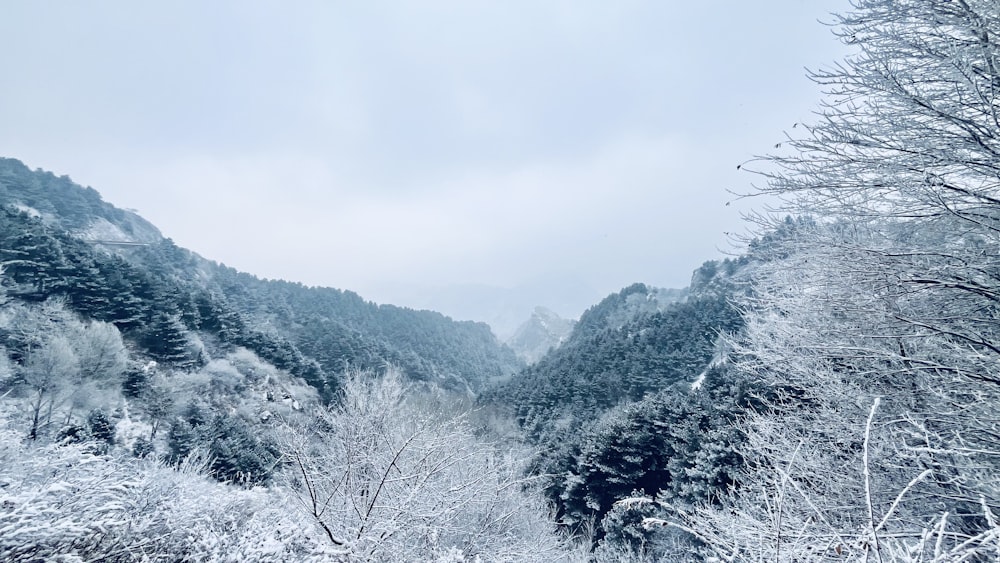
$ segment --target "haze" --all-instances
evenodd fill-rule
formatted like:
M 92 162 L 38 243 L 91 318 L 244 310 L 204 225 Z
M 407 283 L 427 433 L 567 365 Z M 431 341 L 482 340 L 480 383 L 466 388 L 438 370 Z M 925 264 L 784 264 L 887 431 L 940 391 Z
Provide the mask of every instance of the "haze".
M 491 321 L 500 333 L 537 303 L 573 317 L 611 291 L 637 281 L 665 287 L 685 287 L 694 268 L 730 247 L 726 233 L 743 231 L 739 203 L 726 190 L 746 191 L 754 177 L 736 171 L 736 165 L 771 148 L 795 122 L 809 120 L 820 94 L 803 70 L 834 63 L 845 51 L 823 24 L 847 2 L 782 0 L 769 2 L 185 2 L 141 3 L 120 1 L 8 3 L 0 26 L 0 61 L 6 73 L 0 93 L 0 153 L 92 186 L 119 207 L 135 208 L 181 246 L 259 276 L 354 290 L 371 300 L 440 310 L 457 318 Z

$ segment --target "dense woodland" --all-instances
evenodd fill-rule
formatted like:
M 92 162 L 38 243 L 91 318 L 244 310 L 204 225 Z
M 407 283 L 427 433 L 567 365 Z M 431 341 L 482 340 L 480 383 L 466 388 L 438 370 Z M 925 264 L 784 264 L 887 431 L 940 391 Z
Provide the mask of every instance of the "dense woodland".
M 816 561 L 975 562 L 1000 560 L 1000 347 L 1000 6 L 993 0 L 857 0 L 833 28 L 855 54 L 841 64 L 810 74 L 827 92 L 814 123 L 796 124 L 775 154 L 741 165 L 759 176 L 754 192 L 776 206 L 749 218 L 754 231 L 737 257 L 704 263 L 683 291 L 634 284 L 594 305 L 536 362 L 526 366 L 482 324 L 454 321 L 436 313 L 371 303 L 351 292 L 255 278 L 180 249 L 137 215 L 103 202 L 96 191 L 11 159 L 0 159 L 0 559 L 7 561 Z

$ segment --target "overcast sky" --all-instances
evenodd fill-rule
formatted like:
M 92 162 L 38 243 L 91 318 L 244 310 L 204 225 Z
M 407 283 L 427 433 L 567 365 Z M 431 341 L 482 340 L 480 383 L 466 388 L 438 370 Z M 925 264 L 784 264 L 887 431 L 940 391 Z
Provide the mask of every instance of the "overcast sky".
M 552 305 L 563 315 L 575 315 L 601 297 L 635 281 L 668 287 L 685 287 L 693 269 L 728 246 L 726 232 L 744 229 L 727 189 L 746 190 L 754 178 L 736 171 L 737 164 L 772 147 L 795 122 L 809 119 L 821 96 L 802 70 L 839 61 L 845 50 L 819 21 L 848 6 L 846 0 L 609 1 L 283 2 L 73 1 L 6 2 L 0 22 L 0 153 L 92 186 L 114 205 L 136 209 L 181 246 L 259 276 L 355 290 L 369 300 L 423 306 L 475 297 L 455 287 L 523 288 L 537 304 Z M 448 313 L 463 317 L 460 302 Z

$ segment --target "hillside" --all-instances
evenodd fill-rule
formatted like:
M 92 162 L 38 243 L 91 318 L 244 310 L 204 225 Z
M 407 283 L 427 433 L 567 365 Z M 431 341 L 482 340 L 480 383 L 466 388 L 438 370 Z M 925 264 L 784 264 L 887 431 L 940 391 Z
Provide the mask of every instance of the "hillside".
M 139 216 L 104 203 L 97 192 L 9 159 L 0 161 L 0 525 L 0 559 L 7 561 L 356 561 L 434 561 L 470 557 L 491 561 L 574 561 L 536 491 L 523 487 L 521 454 L 481 439 L 460 409 L 473 393 L 493 379 L 502 379 L 520 365 L 510 350 L 499 344 L 485 324 L 454 322 L 440 314 L 371 303 L 350 292 L 264 280 L 219 265 L 175 245 Z
M 744 289 L 742 278 L 748 259 L 707 262 L 692 274 L 692 284 L 683 290 L 663 290 L 636 283 L 609 296 L 586 311 L 565 341 L 508 381 L 481 394 L 478 404 L 514 419 L 528 440 L 540 446 L 531 470 L 540 477 L 561 526 L 598 544 L 639 550 L 648 535 L 634 523 L 621 522 L 612 510 L 615 502 L 638 491 L 677 503 L 703 503 L 731 485 L 742 459 L 735 451 L 742 438 L 731 422 L 746 406 L 746 383 L 727 366 L 719 337 L 739 332 L 742 320 L 732 301 Z
M 206 333 L 224 342 L 248 346 L 270 360 L 301 375 L 326 394 L 334 385 L 332 378 L 347 367 L 376 369 L 388 364 L 399 366 L 407 378 L 465 393 L 475 393 L 487 382 L 508 376 L 521 366 L 514 353 L 496 340 L 486 324 L 453 321 L 437 313 L 371 303 L 352 292 L 257 278 L 218 264 L 178 247 L 137 214 L 119 209 L 102 200 L 97 191 L 74 184 L 68 177 L 30 170 L 15 159 L 0 159 L 0 205 L 5 216 L 0 260 L 4 262 L 14 296 L 34 300 L 63 295 L 76 311 L 134 332 L 166 316 L 177 322 L 179 330 Z M 124 311 L 125 305 L 104 305 L 102 299 L 132 303 L 140 310 Z
M 543 439 L 557 428 L 573 428 L 621 403 L 638 400 L 649 394 L 682 382 L 691 382 L 711 362 L 719 334 L 736 331 L 740 326 L 739 315 L 729 302 L 729 293 L 705 291 L 706 283 L 693 288 L 684 300 L 679 300 L 686 292 L 651 288 L 643 284 L 635 284 L 609 296 L 585 312 L 565 342 L 503 384 L 490 389 L 480 397 L 480 403 L 498 408 L 514 417 L 533 440 Z

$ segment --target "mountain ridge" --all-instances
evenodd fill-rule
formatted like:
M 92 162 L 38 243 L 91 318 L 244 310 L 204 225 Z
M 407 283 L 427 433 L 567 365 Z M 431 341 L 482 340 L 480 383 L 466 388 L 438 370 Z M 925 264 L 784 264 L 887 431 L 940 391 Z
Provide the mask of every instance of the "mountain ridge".
M 232 269 L 178 246 L 135 212 L 123 210 L 103 200 L 97 190 L 75 184 L 71 179 L 38 169 L 33 172 L 17 159 L 1 158 L 0 163 L 0 201 L 7 209 L 8 222 L 22 223 L 22 230 L 52 246 L 50 254 L 36 256 L 34 265 L 10 263 L 24 244 L 35 244 L 17 238 L 17 229 L 9 233 L 4 245 L 6 254 L 2 260 L 16 283 L 38 278 L 38 266 L 49 266 L 57 292 L 73 292 L 69 285 L 101 285 L 111 273 L 76 271 L 74 280 L 58 280 L 57 269 L 71 267 L 61 255 L 70 252 L 78 258 L 75 263 L 103 263 L 121 260 L 155 278 L 162 292 L 177 294 L 174 306 L 183 312 L 179 317 L 187 330 L 199 329 L 198 314 L 236 318 L 255 331 L 281 341 L 286 333 L 291 355 L 314 358 L 329 379 L 344 368 L 377 369 L 389 364 L 398 365 L 410 379 L 473 395 L 489 381 L 509 376 L 522 365 L 513 352 L 494 337 L 485 323 L 455 321 L 437 312 L 415 310 L 367 301 L 353 291 L 307 286 L 282 280 L 265 280 Z M 209 329 L 220 329 L 216 318 Z M 39 299 L 46 293 L 40 285 Z

